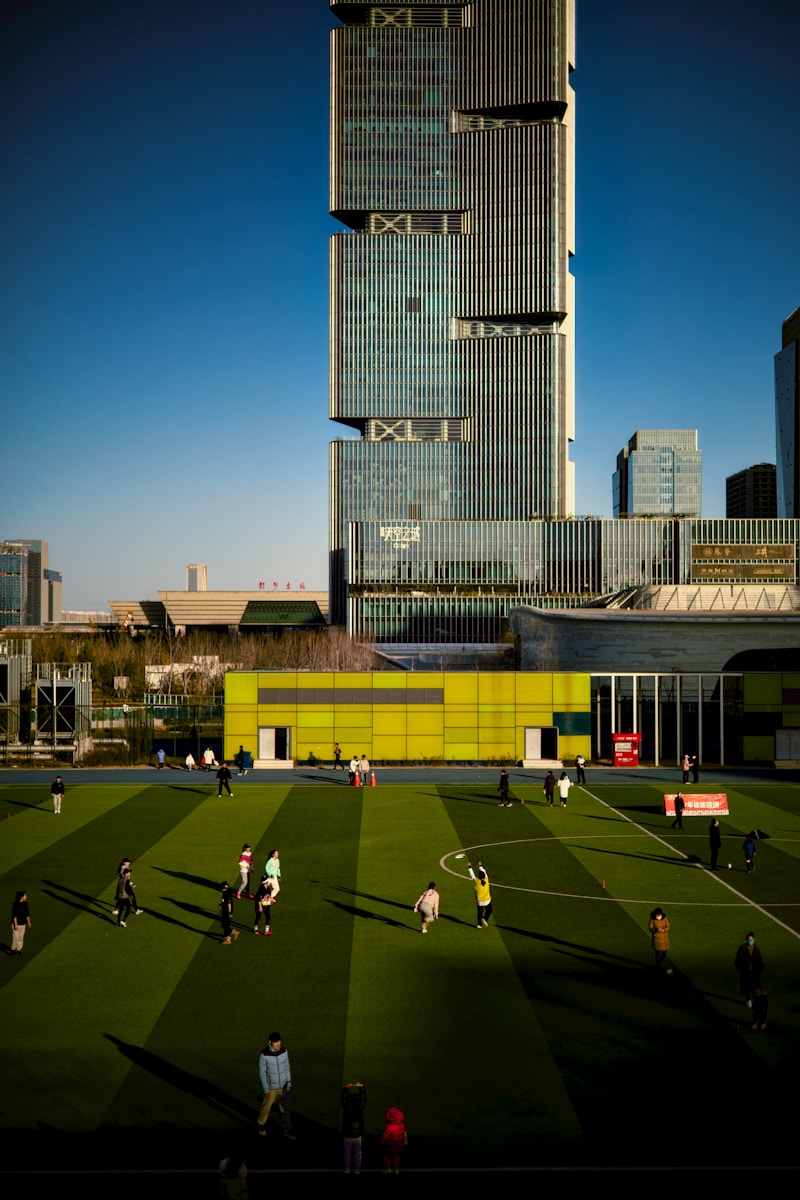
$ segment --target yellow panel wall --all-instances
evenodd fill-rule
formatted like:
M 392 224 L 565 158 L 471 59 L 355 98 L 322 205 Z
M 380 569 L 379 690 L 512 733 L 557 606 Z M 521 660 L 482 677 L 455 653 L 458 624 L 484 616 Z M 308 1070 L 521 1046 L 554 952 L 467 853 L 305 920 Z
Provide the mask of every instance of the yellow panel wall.
M 553 679 L 553 699 L 552 706 L 554 711 L 558 712 L 574 710 L 581 711 L 589 711 L 591 700 L 591 678 L 589 674 L 554 674 Z
M 230 672 L 225 674 L 224 683 L 225 704 L 242 704 L 253 705 L 257 704 L 258 682 L 258 676 L 251 672 Z
M 508 705 L 513 709 L 515 702 L 515 681 L 513 673 L 483 673 L 478 675 L 478 695 L 479 705 Z

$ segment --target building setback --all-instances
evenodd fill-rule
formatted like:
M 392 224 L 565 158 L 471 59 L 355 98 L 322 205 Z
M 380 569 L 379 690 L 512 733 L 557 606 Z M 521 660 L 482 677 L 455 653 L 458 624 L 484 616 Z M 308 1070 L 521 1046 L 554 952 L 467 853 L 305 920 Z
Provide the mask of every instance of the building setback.
M 613 517 L 638 516 L 702 516 L 702 452 L 698 448 L 697 430 L 672 429 L 668 430 L 637 430 L 618 456 L 612 484 Z
M 776 468 L 774 464 L 762 463 L 745 469 L 726 478 L 726 519 L 768 518 L 775 518 L 777 514 L 776 483 Z
M 775 357 L 777 496 L 777 509 L 779 517 L 794 518 L 800 516 L 800 458 L 798 454 L 798 435 L 800 431 L 800 307 L 784 321 L 782 327 L 782 349 Z
M 471 581 L 481 554 L 468 535 L 476 522 L 504 522 L 509 564 L 515 560 L 515 531 L 532 518 L 565 517 L 573 510 L 573 472 L 567 451 L 573 435 L 573 281 L 568 266 L 574 243 L 574 135 L 570 73 L 574 59 L 574 0 L 473 0 L 469 3 L 423 0 L 401 7 L 335 0 L 331 9 L 343 24 L 332 32 L 331 129 L 331 212 L 346 228 L 331 240 L 331 418 L 354 432 L 331 443 L 330 556 L 331 613 L 334 623 L 347 622 L 351 556 L 360 547 L 362 523 L 378 522 L 388 543 L 415 537 L 420 523 L 435 522 L 454 547 L 452 578 Z M 448 618 L 446 604 L 438 615 L 433 603 L 427 641 Z

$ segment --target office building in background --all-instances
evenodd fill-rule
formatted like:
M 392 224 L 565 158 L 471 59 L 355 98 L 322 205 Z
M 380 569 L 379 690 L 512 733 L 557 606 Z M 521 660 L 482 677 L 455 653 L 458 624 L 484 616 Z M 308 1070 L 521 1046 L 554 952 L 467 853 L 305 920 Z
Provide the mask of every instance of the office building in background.
M 57 623 L 61 620 L 62 602 L 62 573 L 49 569 L 49 543 L 39 540 L 12 538 L 0 545 L 0 627 L 35 626 Z
M 774 464 L 759 463 L 726 478 L 726 518 L 733 519 L 760 518 L 775 518 L 777 514 L 776 487 L 776 468 Z
M 574 242 L 573 22 L 574 0 L 474 0 L 470 3 L 422 0 L 403 7 L 337 0 L 330 6 L 342 24 L 332 32 L 331 129 L 331 212 L 346 228 L 331 238 L 331 417 L 351 432 L 332 442 L 330 466 L 330 573 L 332 620 L 352 628 L 393 626 L 395 640 L 450 641 L 456 613 L 467 640 L 480 640 L 474 620 L 505 609 L 504 599 L 478 592 L 489 554 L 501 547 L 505 559 L 487 565 L 498 584 L 515 568 L 516 548 L 529 520 L 565 516 L 573 511 L 573 469 L 567 453 L 573 434 L 573 280 L 568 266 Z M 390 586 L 369 587 L 383 569 L 365 559 L 374 533 L 396 560 Z M 424 528 L 431 521 L 448 545 L 448 560 L 418 563 Z M 427 590 L 424 619 L 418 609 L 420 572 Z M 501 534 L 487 543 L 482 531 L 488 522 Z
M 777 508 L 779 517 L 794 518 L 800 516 L 800 458 L 798 454 L 798 434 L 800 430 L 800 307 L 784 321 L 782 327 L 782 348 L 775 358 L 777 489 Z
M 648 429 L 636 431 L 617 457 L 617 468 L 612 478 L 613 517 L 644 516 L 677 516 L 700 517 L 702 508 L 702 452 L 698 448 L 698 430 L 680 429 Z

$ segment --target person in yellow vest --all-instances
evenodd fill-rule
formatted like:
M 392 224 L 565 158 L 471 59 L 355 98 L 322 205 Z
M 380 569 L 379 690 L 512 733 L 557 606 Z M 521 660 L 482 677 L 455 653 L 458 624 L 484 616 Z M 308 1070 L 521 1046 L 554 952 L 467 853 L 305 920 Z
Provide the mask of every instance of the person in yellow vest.
M 486 928 L 492 912 L 489 877 L 481 862 L 478 862 L 476 870 L 473 870 L 472 864 L 468 863 L 469 874 L 474 883 L 476 897 L 477 915 L 477 929 Z

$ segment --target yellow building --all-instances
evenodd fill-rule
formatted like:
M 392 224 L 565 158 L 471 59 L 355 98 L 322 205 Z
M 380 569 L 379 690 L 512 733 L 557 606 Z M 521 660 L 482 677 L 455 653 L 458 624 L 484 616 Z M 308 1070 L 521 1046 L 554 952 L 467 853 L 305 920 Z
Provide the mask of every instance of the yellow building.
M 539 763 L 590 755 L 591 684 L 589 674 L 522 672 L 268 672 L 229 672 L 225 678 L 225 757 L 232 760 L 241 744 L 261 767 L 333 759 L 334 744 L 340 743 L 344 763 L 354 754 L 366 754 L 370 762 L 401 763 L 428 760 L 450 762 L 506 761 Z

